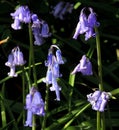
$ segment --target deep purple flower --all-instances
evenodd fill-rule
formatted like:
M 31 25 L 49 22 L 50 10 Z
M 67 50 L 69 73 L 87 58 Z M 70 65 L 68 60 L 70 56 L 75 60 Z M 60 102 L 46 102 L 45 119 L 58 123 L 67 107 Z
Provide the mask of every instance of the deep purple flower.
M 103 112 L 105 109 L 105 107 L 110 97 L 110 93 L 104 92 L 105 91 L 102 92 L 98 90 L 99 91 L 96 91 L 93 93 L 87 95 L 88 100 L 92 106 L 92 109 L 98 111 Z
M 92 69 L 92 65 L 88 58 L 84 55 L 83 54 L 81 61 L 80 59 L 80 63 L 76 66 L 72 72 L 72 74 L 74 74 L 78 72 L 80 72 L 84 75 L 92 75 L 93 74 Z
M 99 26 L 99 22 L 97 22 L 96 13 L 92 11 L 94 10 L 92 8 L 88 8 L 89 14 L 88 16 L 85 12 L 86 10 L 86 8 L 83 8 L 81 11 L 79 18 L 79 21 L 76 28 L 75 32 L 73 36 L 74 39 L 77 39 L 80 34 L 85 34 L 85 40 L 87 40 L 92 37 L 95 37 L 96 35 L 94 29 L 94 28 Z

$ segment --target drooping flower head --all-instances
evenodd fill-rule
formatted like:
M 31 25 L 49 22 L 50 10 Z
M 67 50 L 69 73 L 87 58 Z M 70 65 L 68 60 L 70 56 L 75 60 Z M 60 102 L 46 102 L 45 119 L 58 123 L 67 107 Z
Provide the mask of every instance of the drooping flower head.
M 41 20 L 39 20 L 37 14 L 32 14 L 32 18 L 31 16 L 32 20 L 32 23 L 33 21 L 32 26 L 32 30 L 35 40 L 34 45 L 42 45 L 44 42 L 44 38 L 50 37 L 51 35 L 51 33 L 49 33 L 49 29 L 48 25 L 45 21 Z
M 60 101 L 60 95 L 59 91 L 62 89 L 58 86 L 57 79 L 57 78 L 61 77 L 60 70 L 60 64 L 64 64 L 64 60 L 63 62 L 61 51 L 58 46 L 54 45 L 51 45 L 51 46 L 48 53 L 47 61 L 45 61 L 45 66 L 46 66 L 48 67 L 46 75 L 46 77 L 43 81 L 48 84 L 50 84 L 53 86 L 51 87 L 50 88 L 51 91 L 55 91 L 56 93 L 56 100 L 59 101 Z
M 106 92 L 102 91 L 102 92 L 98 90 L 93 93 L 87 95 L 88 100 L 92 106 L 92 109 L 97 111 L 104 112 L 106 105 L 111 95 L 109 92 Z
M 84 55 L 83 55 L 81 59 L 79 64 L 75 67 L 71 74 L 76 74 L 74 73 L 81 72 L 82 74 L 83 75 L 92 75 L 93 74 L 92 69 L 92 65 L 88 58 Z
M 99 22 L 97 22 L 97 19 L 96 14 L 97 13 L 93 12 L 93 9 L 89 7 L 88 9 L 89 13 L 87 16 L 86 10 L 87 12 L 87 8 L 83 8 L 81 11 L 79 18 L 79 21 L 76 28 L 75 32 L 73 36 L 74 39 L 77 39 L 80 34 L 85 34 L 85 40 L 87 41 L 89 38 L 97 36 L 96 35 L 94 29 L 94 28 L 99 26 Z
M 16 10 L 15 12 L 10 14 L 14 20 L 14 22 L 11 26 L 14 30 L 18 30 L 21 29 L 21 23 L 30 23 L 31 21 L 31 14 L 29 9 L 28 6 L 24 5 L 26 6 L 19 6 Z
M 17 74 L 15 72 L 16 67 L 15 69 L 16 66 L 21 66 L 25 64 L 26 62 L 24 59 L 23 53 L 21 52 L 19 47 L 18 46 L 14 48 L 13 48 L 11 52 L 8 56 L 8 61 L 4 64 L 9 67 L 10 67 L 10 73 L 9 71 L 8 76 L 13 77 L 17 77 Z
M 27 111 L 27 118 L 24 126 L 27 126 L 32 127 L 32 124 L 33 114 L 40 116 L 44 116 L 45 115 L 44 106 L 45 105 L 41 95 L 40 92 L 35 88 L 37 87 L 31 87 L 29 94 L 26 95 L 26 103 L 25 108 Z
M 55 18 L 60 18 L 58 19 L 64 20 L 65 19 L 65 15 L 68 13 L 71 13 L 73 9 L 73 4 L 71 4 L 68 2 L 60 1 L 53 9 L 51 13 L 52 13 Z

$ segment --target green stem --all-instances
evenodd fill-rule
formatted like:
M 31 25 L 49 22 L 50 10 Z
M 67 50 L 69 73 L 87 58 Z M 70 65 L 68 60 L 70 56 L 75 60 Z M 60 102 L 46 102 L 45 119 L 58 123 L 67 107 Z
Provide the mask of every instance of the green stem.
M 37 78 L 35 65 L 34 52 L 33 42 L 33 38 L 32 33 L 31 25 L 30 22 L 28 27 L 29 29 L 29 39 L 30 43 L 29 56 L 29 77 L 31 73 L 31 67 L 30 67 L 32 63 L 33 65 L 33 75 L 36 88 L 37 86 Z
M 70 113 L 71 111 L 71 104 L 73 92 L 74 85 L 75 77 L 75 73 L 74 75 L 70 74 L 69 81 L 70 86 L 71 84 L 71 89 L 69 95 L 69 109 L 68 107 Z
M 23 74 L 22 72 L 22 88 L 23 98 L 22 96 L 23 100 L 23 104 L 25 104 L 25 71 L 23 66 L 22 70 Z M 25 121 L 25 111 L 23 107 L 23 125 Z
M 45 114 L 42 124 L 42 129 L 40 130 L 45 130 L 47 117 L 48 109 L 48 104 L 49 92 L 49 86 L 50 85 L 46 84 L 46 90 L 45 103 Z
M 1 101 L 1 115 L 2 123 L 2 127 L 5 127 L 7 125 L 6 114 L 5 110 L 5 106 L 2 100 Z M 4 97 L 5 91 L 5 83 L 3 83 L 2 90 L 3 97 Z M 5 129 L 7 130 L 7 128 Z
M 29 56 L 29 77 L 31 73 L 31 68 L 30 67 L 32 63 L 33 65 L 33 75 L 34 79 L 35 87 L 37 87 L 37 78 L 35 66 L 34 52 L 33 43 L 33 39 L 32 32 L 31 25 L 30 22 L 28 27 L 29 31 L 29 39 L 30 43 Z M 35 116 L 34 114 L 33 116 L 33 123 L 32 130 L 36 130 Z
M 101 54 L 100 39 L 98 30 L 95 26 L 96 37 L 96 41 L 97 51 L 97 57 L 98 71 L 99 85 L 99 90 L 102 91 L 103 91 L 103 86 L 102 73 L 102 69 Z M 102 127 L 102 130 L 105 130 L 105 127 L 104 122 L 105 124 L 104 119 L 105 121 L 104 117 L 104 113 L 103 112 L 101 117 L 101 114 L 98 110 L 97 113 L 97 130 L 101 130 Z
M 0 97 L 2 101 L 4 104 L 5 108 L 9 115 L 11 121 L 13 121 L 14 129 L 17 130 L 18 130 L 18 128 L 17 123 L 11 110 L 8 104 L 7 99 L 6 101 L 0 92 Z
M 101 57 L 101 53 L 100 40 L 99 33 L 97 28 L 95 28 L 95 31 L 97 35 L 96 34 L 96 39 L 97 53 L 97 57 L 98 71 L 99 85 L 99 90 L 102 91 L 103 91 L 103 86 L 102 73 L 102 66 Z
M 101 130 L 101 114 L 98 110 L 97 113 L 97 130 Z

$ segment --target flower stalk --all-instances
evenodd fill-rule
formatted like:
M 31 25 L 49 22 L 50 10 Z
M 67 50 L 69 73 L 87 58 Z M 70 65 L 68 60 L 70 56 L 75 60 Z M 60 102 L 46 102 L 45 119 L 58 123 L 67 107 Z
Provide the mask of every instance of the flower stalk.
M 31 67 L 30 67 L 32 63 L 33 65 L 33 75 L 36 88 L 37 86 L 37 82 L 36 71 L 35 66 L 34 55 L 33 42 L 32 30 L 31 29 L 31 24 L 30 23 L 28 24 L 29 36 L 30 45 L 29 54 L 29 77 L 31 73 Z M 33 115 L 33 123 L 32 130 L 36 130 L 35 122 L 35 118 Z
M 29 56 L 29 77 L 31 73 L 31 67 L 30 67 L 33 63 L 33 75 L 36 88 L 37 86 L 37 79 L 35 65 L 34 53 L 33 44 L 33 39 L 32 32 L 31 25 L 30 22 L 28 27 L 29 31 L 29 39 L 30 43 Z
M 45 109 L 44 107 L 45 111 L 45 115 L 42 123 L 42 127 L 41 130 L 45 130 L 46 126 L 47 115 L 48 111 L 48 106 L 49 92 L 49 86 L 50 85 L 46 84 L 46 90 L 45 103 Z
M 99 33 L 97 27 L 95 27 L 96 39 L 96 43 L 97 53 L 97 57 L 98 71 L 99 85 L 99 90 L 102 91 L 103 91 L 103 87 L 102 72 L 102 68 L 101 55 L 101 51 L 100 40 Z M 102 113 L 98 111 L 97 112 L 97 130 L 100 130 L 102 126 L 102 130 L 105 130 L 104 123 L 104 113 Z

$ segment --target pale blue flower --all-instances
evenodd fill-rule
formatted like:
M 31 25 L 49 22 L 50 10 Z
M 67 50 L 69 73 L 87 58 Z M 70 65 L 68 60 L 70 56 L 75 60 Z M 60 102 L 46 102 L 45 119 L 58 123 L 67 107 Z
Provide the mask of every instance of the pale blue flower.
M 87 40 L 92 37 L 95 37 L 96 35 L 94 29 L 94 28 L 99 26 L 99 22 L 97 22 L 96 13 L 92 11 L 94 10 L 92 8 L 88 8 L 89 12 L 89 14 L 88 16 L 85 12 L 86 8 L 83 8 L 81 11 L 79 18 L 79 21 L 76 27 L 75 34 L 74 32 L 73 38 L 76 39 L 77 39 L 80 34 L 85 34 L 85 40 Z
M 52 84 L 52 73 L 51 69 L 48 68 L 46 75 L 46 77 L 43 81 L 48 84 Z
M 51 37 L 51 33 L 49 33 L 49 28 L 48 24 L 44 21 L 42 23 L 41 32 L 41 36 L 45 38 L 49 37 L 50 35 Z
M 51 66 L 52 64 L 52 60 L 53 54 L 49 52 L 47 57 L 47 61 L 45 61 L 45 66 Z
M 44 108 L 44 103 L 42 98 L 40 92 L 36 91 L 33 96 L 31 106 L 31 110 L 33 113 L 34 114 L 44 116 L 45 115 Z
M 39 45 L 39 46 L 43 44 L 45 42 L 44 38 L 46 38 L 52 35 L 49 33 L 49 29 L 48 25 L 45 21 L 41 20 L 39 20 L 37 15 L 35 14 L 33 14 L 31 18 L 32 18 L 32 23 L 33 21 L 32 26 L 32 31 L 34 36 L 35 42 L 34 40 L 34 45 Z
M 84 7 L 81 11 L 81 13 L 79 17 L 79 21 L 76 28 L 75 32 L 73 36 L 74 40 L 75 38 L 76 40 L 79 35 L 84 33 L 88 31 L 88 23 L 86 15 L 84 12 L 85 8 Z
M 21 6 L 17 8 L 15 12 L 10 14 L 14 20 L 14 22 L 11 26 L 12 28 L 16 30 L 21 29 L 21 23 L 30 23 L 31 21 L 31 14 L 29 9 L 28 6 Z
M 21 49 L 17 46 L 18 47 L 13 48 L 11 52 L 8 56 L 8 61 L 4 64 L 9 67 L 10 67 L 10 73 L 9 71 L 8 76 L 13 77 L 17 77 L 17 74 L 15 72 L 16 67 L 15 69 L 16 66 L 21 66 L 25 64 L 27 62 L 24 60 L 23 53 L 19 50 Z
M 10 72 L 8 74 L 9 77 L 17 77 L 18 76 L 15 71 L 15 66 L 11 66 L 10 68 Z
M 61 51 L 58 49 L 56 52 L 56 57 L 58 65 L 59 64 L 64 64 L 64 60 L 63 62 Z
M 34 114 L 40 116 L 44 116 L 45 114 L 44 108 L 45 104 L 41 96 L 40 92 L 38 92 L 38 90 L 34 87 L 33 86 L 30 90 L 29 94 L 27 94 L 26 99 L 26 103 L 25 108 L 27 111 L 27 118 L 24 126 L 28 126 L 32 127 L 32 119 Z
M 11 27 L 15 30 L 20 30 L 21 28 L 21 23 L 19 19 L 15 18 L 14 21 L 15 22 L 11 24 Z
M 27 118 L 24 125 L 26 128 L 27 126 L 32 127 L 32 122 L 33 114 L 31 110 L 27 110 Z
M 83 75 L 92 75 L 93 74 L 92 69 L 92 65 L 88 58 L 84 55 L 83 55 L 81 59 L 79 64 L 75 67 L 71 74 L 76 74 L 74 73 L 81 72 L 82 74 Z
M 54 77 L 52 77 L 52 87 L 50 87 L 51 92 L 52 91 L 55 91 L 56 95 L 56 100 L 59 101 L 60 101 L 60 92 L 61 88 L 59 86 L 57 82 L 57 79 Z
M 19 66 L 21 66 L 25 64 L 26 62 L 24 59 L 23 53 L 21 52 L 19 47 L 17 46 L 16 48 L 12 49 L 12 53 L 14 57 L 14 62 L 13 60 L 14 65 Z
M 62 89 L 58 86 L 57 79 L 58 78 L 62 76 L 60 73 L 60 64 L 64 64 L 64 62 L 62 58 L 61 51 L 58 46 L 54 45 L 51 45 L 51 46 L 48 53 L 47 61 L 45 61 L 45 66 L 46 66 L 48 67 L 45 79 L 43 79 L 43 82 L 47 83 L 45 84 L 50 84 L 53 86 L 51 87 L 50 88 L 51 91 L 55 91 L 56 93 L 56 100 L 59 101 L 60 101 L 60 92 L 58 92 Z M 56 51 L 53 50 L 57 49 L 56 50 Z
M 13 64 L 14 60 L 14 57 L 12 53 L 11 52 L 8 56 L 8 61 L 4 64 L 9 67 L 10 67 L 14 66 L 14 62 Z
M 105 109 L 107 103 L 110 97 L 110 93 L 104 92 L 105 91 L 102 92 L 98 90 L 93 93 L 87 95 L 88 100 L 92 106 L 92 109 L 98 111 L 103 112 Z

